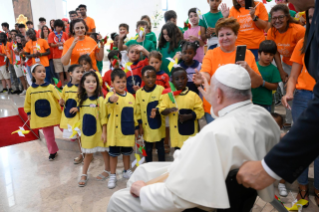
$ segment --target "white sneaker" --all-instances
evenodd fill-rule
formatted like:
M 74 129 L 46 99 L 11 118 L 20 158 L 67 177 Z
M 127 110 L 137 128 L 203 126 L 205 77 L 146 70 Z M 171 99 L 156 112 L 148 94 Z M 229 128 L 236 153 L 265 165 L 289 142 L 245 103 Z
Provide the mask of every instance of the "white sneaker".
M 18 95 L 22 96 L 26 95 L 26 90 L 24 90 Z
M 111 174 L 109 178 L 108 184 L 108 188 L 111 189 L 115 188 L 116 187 L 117 177 L 116 179 L 116 174 Z
M 125 173 L 123 170 L 123 176 L 122 174 L 123 178 L 129 179 L 133 173 L 129 168 Z
M 279 195 L 283 197 L 286 197 L 288 195 L 287 190 L 285 184 L 279 183 L 278 185 Z

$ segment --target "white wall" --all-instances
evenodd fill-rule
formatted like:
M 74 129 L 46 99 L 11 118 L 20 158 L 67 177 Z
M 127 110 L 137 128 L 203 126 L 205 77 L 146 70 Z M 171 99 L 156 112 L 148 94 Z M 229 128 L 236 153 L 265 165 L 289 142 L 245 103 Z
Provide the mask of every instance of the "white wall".
M 12 29 L 14 29 L 15 22 L 15 18 L 14 16 L 12 0 L 0 0 L 1 9 L 0 16 L 0 21 L 1 23 L 6 22 L 9 24 L 9 28 Z M 0 30 L 2 31 L 2 27 Z

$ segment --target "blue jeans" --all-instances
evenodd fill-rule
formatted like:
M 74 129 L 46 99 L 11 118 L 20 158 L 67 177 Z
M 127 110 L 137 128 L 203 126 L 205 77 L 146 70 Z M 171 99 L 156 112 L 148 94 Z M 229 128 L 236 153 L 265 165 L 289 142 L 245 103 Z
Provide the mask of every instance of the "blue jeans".
M 50 59 L 49 61 L 49 65 L 51 72 L 52 79 L 53 77 L 59 79 L 59 77 L 57 73 L 55 71 L 54 62 L 53 64 L 53 59 Z
M 214 119 L 211 115 L 210 113 L 205 113 L 205 117 L 207 124 L 208 124 L 213 121 L 214 121 Z
M 308 102 L 313 99 L 313 92 L 305 90 L 300 90 L 296 89 L 294 96 L 294 98 L 292 104 L 292 112 L 291 110 L 293 122 L 296 122 L 300 116 L 308 106 Z M 317 157 L 314 161 L 314 187 L 319 190 L 319 157 Z M 308 185 L 308 178 L 309 166 L 298 178 L 297 180 L 299 184 L 304 185 Z
M 47 67 L 45 67 L 46 72 L 46 76 L 45 81 L 49 83 L 52 83 L 51 72 L 51 70 L 49 66 Z
M 255 104 L 264 108 L 269 112 L 271 113 L 271 105 L 265 105 Z
M 155 145 L 158 153 L 158 160 L 161 161 L 165 161 L 165 154 L 164 143 L 164 139 L 160 140 L 162 141 L 156 142 L 155 141 Z M 147 155 L 146 158 L 146 162 L 152 162 L 152 154 L 154 142 L 149 142 L 145 141 L 145 150 Z
M 254 54 L 255 57 L 255 61 L 258 62 L 258 49 L 248 49 Z
M 27 67 L 27 71 L 31 79 L 32 79 L 33 75 L 32 77 L 31 68 L 30 66 L 25 66 Z

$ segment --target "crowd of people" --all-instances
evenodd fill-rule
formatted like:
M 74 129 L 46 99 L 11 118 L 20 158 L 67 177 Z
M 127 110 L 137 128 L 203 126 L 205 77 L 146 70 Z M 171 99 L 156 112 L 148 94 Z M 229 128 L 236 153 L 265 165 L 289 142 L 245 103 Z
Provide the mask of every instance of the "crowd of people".
M 35 31 L 33 22 L 29 21 L 25 25 L 17 23 L 14 30 L 9 30 L 9 24 L 2 23 L 3 32 L 0 33 L 0 77 L 3 89 L 1 93 L 25 95 L 25 111 L 29 117 L 32 128 L 42 128 L 48 147 L 50 160 L 55 160 L 58 150 L 54 135 L 54 126 L 59 125 L 65 137 L 78 142 L 80 154 L 74 160 L 75 165 L 84 161 L 82 175 L 78 185 L 82 187 L 88 182 L 87 172 L 94 153 L 101 152 L 105 163 L 105 169 L 96 179 L 103 180 L 109 177 L 108 188 L 115 188 L 117 179 L 116 172 L 118 156 L 122 154 L 124 163 L 123 177 L 128 179 L 132 175 L 130 159 L 130 155 L 134 152 L 135 142 L 143 137 L 146 153 L 146 162 L 152 161 L 153 146 L 157 149 L 159 161 L 165 161 L 165 152 L 170 148 L 180 149 L 188 138 L 194 136 L 200 131 L 199 119 L 208 124 L 220 115 L 212 113 L 212 101 L 219 101 L 218 96 L 210 101 L 199 91 L 205 83 L 210 81 L 219 67 L 229 64 L 236 64 L 244 68 L 249 75 L 251 82 L 252 102 L 273 114 L 281 127 L 289 127 L 297 120 L 313 96 L 312 90 L 316 82 L 307 71 L 304 62 L 305 48 L 314 9 L 310 9 L 298 18 L 296 12 L 288 8 L 286 0 L 276 0 L 276 4 L 268 14 L 263 2 L 251 2 L 252 7 L 246 9 L 244 0 L 234 0 L 231 8 L 217 0 L 207 0 L 210 10 L 203 16 L 197 8 L 188 9 L 188 22 L 183 29 L 177 26 L 177 13 L 171 10 L 164 13 L 165 22 L 158 37 L 152 30 L 151 18 L 143 14 L 136 24 L 136 37 L 128 38 L 131 27 L 124 23 L 119 24 L 118 32 L 112 32 L 110 38 L 104 38 L 97 32 L 94 19 L 87 16 L 87 7 L 81 4 L 76 10 L 69 12 L 69 18 L 50 20 L 48 27 L 45 18 L 39 18 L 40 29 Z M 282 90 L 283 94 L 282 103 L 286 110 L 285 122 L 280 115 L 274 113 L 274 91 Z M 298 198 L 308 199 L 308 176 L 306 170 L 298 179 L 300 186 Z M 241 61 L 236 61 L 236 46 L 246 46 L 245 59 Z M 106 52 L 110 65 L 109 70 L 102 76 L 104 56 Z M 288 196 L 283 179 L 279 184 L 280 195 Z M 110 48 L 105 52 L 105 43 L 111 38 Z M 319 194 L 319 184 L 315 178 L 315 192 Z M 315 161 L 315 170 L 319 168 L 318 161 Z M 79 126 L 80 133 L 72 133 Z M 59 80 L 61 86 L 57 86 L 55 79 Z M 286 85 L 278 88 L 281 82 Z

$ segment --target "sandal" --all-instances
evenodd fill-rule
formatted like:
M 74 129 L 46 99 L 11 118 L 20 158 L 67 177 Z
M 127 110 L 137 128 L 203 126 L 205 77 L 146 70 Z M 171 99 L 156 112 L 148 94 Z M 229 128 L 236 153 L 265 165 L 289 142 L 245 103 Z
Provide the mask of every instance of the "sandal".
M 301 198 L 301 199 L 305 199 L 306 200 L 305 198 L 308 197 L 308 200 L 309 198 L 309 189 L 305 190 L 301 190 L 299 187 L 299 192 L 298 192 Z M 309 206 L 309 200 L 308 201 L 307 199 L 308 203 L 307 204 L 303 206 L 303 208 L 307 208 Z M 306 192 L 304 196 L 300 193 L 302 192 Z
M 88 179 L 88 178 L 87 174 L 82 174 L 81 177 L 84 176 L 87 178 L 85 180 L 81 179 L 80 180 L 78 183 L 79 183 L 78 186 L 81 187 L 85 187 L 87 183 Z M 84 183 L 85 184 L 80 184 L 80 183 Z
M 319 208 L 318 199 L 319 201 L 319 191 L 317 194 L 315 191 L 315 200 Z
M 83 161 L 83 157 L 77 157 L 75 158 L 74 159 L 74 164 L 78 164 L 82 162 Z
M 104 179 L 110 178 L 108 177 L 112 174 L 108 171 L 104 170 L 103 172 L 107 173 L 108 175 L 108 176 L 102 175 L 104 174 L 99 174 L 98 177 L 100 178 L 96 178 L 96 180 L 101 181 L 106 180 Z

